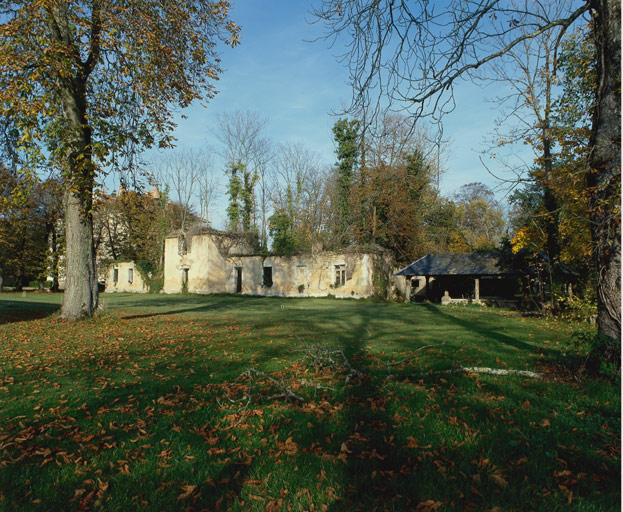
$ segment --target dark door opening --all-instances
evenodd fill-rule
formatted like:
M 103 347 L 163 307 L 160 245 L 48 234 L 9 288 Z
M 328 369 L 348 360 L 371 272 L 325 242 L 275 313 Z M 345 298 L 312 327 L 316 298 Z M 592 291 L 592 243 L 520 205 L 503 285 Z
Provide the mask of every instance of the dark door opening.
M 272 267 L 266 266 L 264 267 L 263 268 L 263 286 L 266 287 L 272 287 L 273 283 L 272 271 Z
M 182 269 L 182 292 L 187 294 L 188 290 L 189 274 L 189 270 L 189 268 Z
M 236 267 L 236 293 L 241 293 L 242 291 L 242 268 L 240 267 Z

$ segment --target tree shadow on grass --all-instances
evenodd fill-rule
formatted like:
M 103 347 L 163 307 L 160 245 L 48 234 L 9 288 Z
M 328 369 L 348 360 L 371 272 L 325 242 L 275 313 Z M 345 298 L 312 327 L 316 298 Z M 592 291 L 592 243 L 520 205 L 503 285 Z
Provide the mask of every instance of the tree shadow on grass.
M 344 402 L 346 433 L 340 447 L 340 457 L 344 464 L 342 499 L 333 503 L 331 510 L 389 510 L 414 508 L 419 501 L 419 490 L 417 480 L 412 477 L 417 462 L 398 443 L 395 421 L 388 410 L 390 405 L 381 375 L 374 368 L 373 356 L 368 352 L 367 345 L 370 319 L 362 318 L 353 337 L 343 344 L 342 350 L 351 363 L 361 374 L 348 384 Z
M 172 299 L 161 299 L 151 300 L 145 304 L 140 304 L 140 309 L 151 308 L 163 308 L 162 310 L 146 313 L 123 316 L 122 318 L 126 320 L 174 315 L 188 313 L 193 313 L 212 312 L 230 309 L 238 311 L 242 309 L 251 309 L 257 306 L 257 301 L 263 299 L 263 297 L 244 297 L 237 295 L 213 295 L 209 296 L 189 295 L 187 296 L 177 296 Z M 187 306 L 175 310 L 175 306 L 181 304 Z
M 60 308 L 60 304 L 53 304 L 31 300 L 14 300 L 3 296 L 0 300 L 0 325 L 11 323 L 35 320 L 45 318 L 57 312 Z
M 422 305 L 430 312 L 469 331 L 473 332 L 488 340 L 501 343 L 523 351 L 533 353 L 537 351 L 546 354 L 557 354 L 558 352 L 554 350 L 542 348 L 524 342 L 493 329 L 489 323 L 483 323 L 476 321 L 465 320 L 449 313 L 442 311 L 440 306 L 428 304 Z

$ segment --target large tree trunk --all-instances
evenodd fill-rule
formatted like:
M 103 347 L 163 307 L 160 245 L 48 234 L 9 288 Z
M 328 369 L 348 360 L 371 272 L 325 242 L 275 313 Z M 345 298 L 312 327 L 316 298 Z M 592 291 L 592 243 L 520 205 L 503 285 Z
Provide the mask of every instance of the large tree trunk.
M 95 313 L 98 305 L 98 294 L 97 277 L 93 239 L 93 226 L 92 217 L 89 206 L 84 203 L 89 202 L 84 193 L 75 192 L 71 187 L 65 192 L 66 257 L 66 274 L 65 289 L 61 313 L 61 317 L 72 321 L 91 316 Z
M 75 35 L 70 22 L 70 16 L 66 2 L 53 2 L 49 11 L 48 28 L 56 43 L 67 50 L 67 54 L 79 60 L 76 70 L 71 67 L 76 62 L 69 60 L 63 64 L 69 66 L 56 75 L 59 97 L 65 122 L 64 133 L 66 148 L 66 166 L 64 202 L 65 206 L 66 266 L 65 289 L 61 311 L 61 318 L 73 321 L 94 315 L 98 305 L 97 277 L 93 236 L 93 224 L 92 211 L 94 178 L 95 172 L 92 159 L 91 142 L 91 130 L 87 114 L 87 81 L 94 61 L 79 62 L 80 56 L 74 41 Z
M 598 333 L 621 340 L 621 241 L 620 202 L 621 182 L 620 178 L 621 110 L 621 38 L 620 0 L 592 0 L 593 7 L 598 60 L 598 91 L 591 138 L 591 172 L 588 179 L 588 184 L 591 195 L 590 199 L 594 258 L 597 270 L 598 286 Z M 609 355 L 619 360 L 620 353 Z

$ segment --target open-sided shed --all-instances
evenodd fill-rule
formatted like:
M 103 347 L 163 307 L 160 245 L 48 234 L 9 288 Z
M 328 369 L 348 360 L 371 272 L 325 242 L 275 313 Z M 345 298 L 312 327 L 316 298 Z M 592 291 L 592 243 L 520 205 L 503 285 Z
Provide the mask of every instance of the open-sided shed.
M 504 267 L 497 253 L 480 252 L 460 254 L 449 253 L 443 254 L 427 254 L 396 273 L 395 276 L 402 276 L 406 278 L 409 291 L 415 287 L 423 291 L 422 298 L 447 302 L 457 299 L 478 302 L 485 297 L 499 297 L 510 298 L 516 293 L 519 273 Z M 418 287 L 415 281 L 423 278 L 426 284 Z

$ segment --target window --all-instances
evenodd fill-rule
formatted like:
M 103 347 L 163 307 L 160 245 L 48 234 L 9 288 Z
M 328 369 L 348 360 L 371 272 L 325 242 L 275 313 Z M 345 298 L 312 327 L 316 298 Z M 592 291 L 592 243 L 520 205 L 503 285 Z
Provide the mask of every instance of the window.
M 346 282 L 346 265 L 335 265 L 335 285 L 336 287 L 344 285 Z
M 131 285 L 133 282 L 133 269 L 131 268 L 129 269 L 128 270 L 128 281 Z
M 273 283 L 273 278 L 272 267 L 268 266 L 264 266 L 263 269 L 263 286 L 266 287 L 272 287 Z
M 116 284 L 117 284 L 119 277 L 119 271 L 116 267 L 114 270 L 113 268 L 113 283 Z

